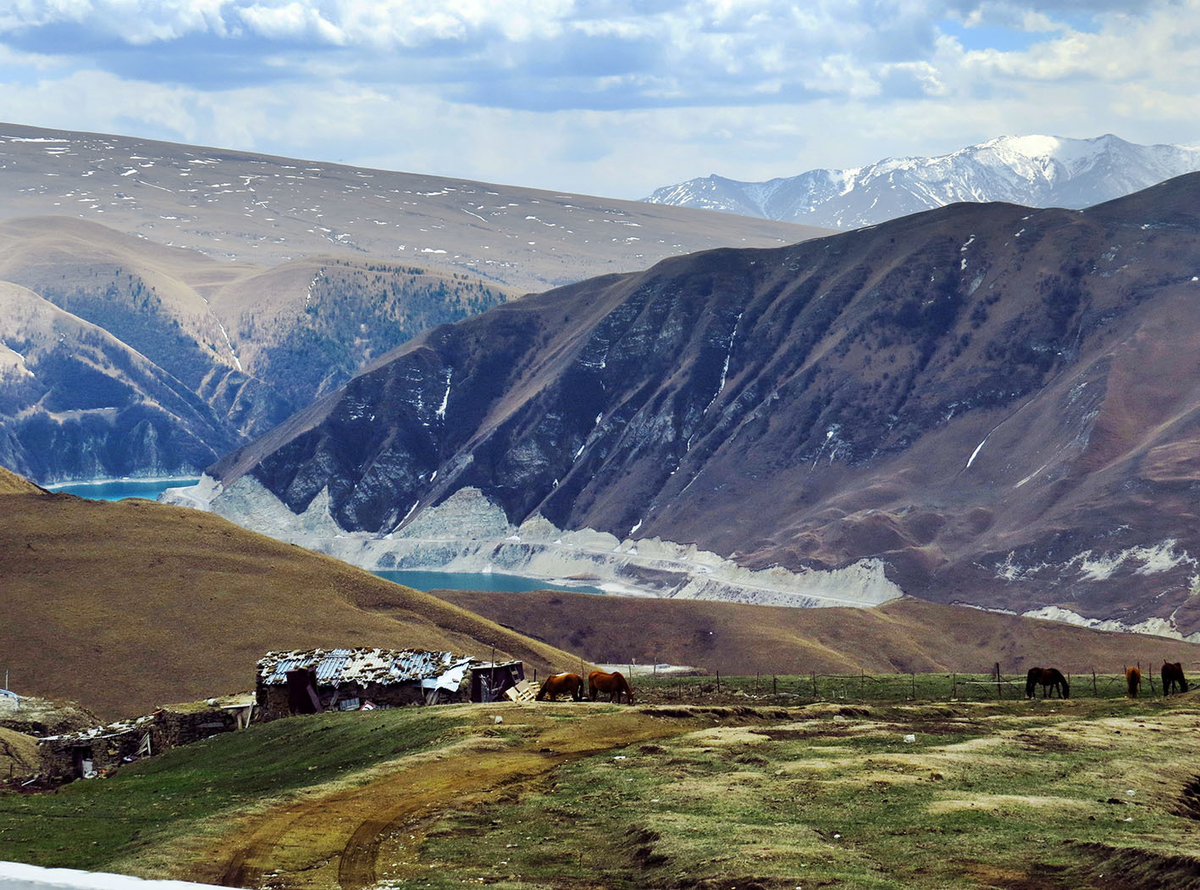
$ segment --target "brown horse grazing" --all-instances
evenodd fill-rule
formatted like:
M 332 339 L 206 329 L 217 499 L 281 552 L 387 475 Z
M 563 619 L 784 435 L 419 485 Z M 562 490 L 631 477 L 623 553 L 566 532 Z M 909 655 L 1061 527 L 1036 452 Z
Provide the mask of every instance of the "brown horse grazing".
M 1055 668 L 1044 668 L 1036 667 L 1030 669 L 1027 674 L 1026 695 L 1030 698 L 1034 697 L 1036 685 L 1042 685 L 1043 699 L 1056 690 L 1061 698 L 1069 698 L 1069 685 L 1063 674 Z
M 558 695 L 571 695 L 575 701 L 582 701 L 584 685 L 583 678 L 578 674 L 563 672 L 547 677 L 536 695 L 536 700 L 540 701 L 547 698 L 551 701 L 556 701 Z
M 1126 676 L 1128 696 L 1134 698 L 1138 697 L 1141 680 L 1141 675 L 1140 670 L 1136 667 L 1129 667 L 1126 672 Z
M 1164 695 L 1170 694 L 1174 688 L 1182 693 L 1186 693 L 1190 687 L 1184 675 L 1181 663 L 1170 663 L 1164 662 L 1161 669 L 1161 676 Z
M 624 676 L 619 672 L 608 673 L 597 670 L 588 674 L 589 699 L 596 701 L 599 693 L 610 693 L 610 701 L 619 703 L 622 695 L 624 695 L 628 704 L 633 704 L 633 693 Z

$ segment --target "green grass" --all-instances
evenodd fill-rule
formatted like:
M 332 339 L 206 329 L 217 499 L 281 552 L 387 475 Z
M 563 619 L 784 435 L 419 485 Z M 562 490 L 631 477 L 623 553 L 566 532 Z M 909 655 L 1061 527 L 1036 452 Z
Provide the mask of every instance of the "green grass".
M 812 707 L 696 710 L 708 727 L 563 763 L 538 777 L 499 785 L 479 804 L 453 803 L 412 827 L 420 877 L 394 881 L 392 887 L 448 888 L 482 883 L 506 890 L 556 890 L 567 887 L 791 890 L 794 886 L 914 890 L 953 888 L 1101 888 L 1101 871 L 1122 887 L 1178 886 L 1166 874 L 1170 856 L 1200 857 L 1200 839 L 1181 807 L 1182 790 L 1200 763 L 1200 708 L 1190 696 L 1167 701 L 1078 698 L 1049 701 L 823 703 Z M 0 859 L 88 869 L 129 868 L 177 847 L 163 845 L 272 798 L 357 773 L 374 764 L 460 740 L 472 709 L 415 708 L 290 719 L 211 739 L 123 769 L 109 779 L 74 783 L 51 795 L 0 795 Z M 534 724 L 515 720 L 483 729 L 510 749 L 541 744 Z M 598 709 L 566 705 L 553 712 L 554 720 L 576 720 L 583 735 Z M 1150 876 L 1137 882 L 1116 880 L 1121 851 L 1135 851 L 1128 861 Z M 731 693 L 753 688 L 754 678 L 738 678 Z
M 1180 719 L 1190 727 L 1184 737 L 1175 721 L 1159 732 L 1145 728 L 1170 711 L 1158 703 L 1120 703 L 1121 733 L 1105 729 L 1114 705 L 1094 701 L 1051 711 L 1039 704 L 883 707 L 837 722 L 831 715 L 773 726 L 751 724 L 749 736 L 726 738 L 707 730 L 566 765 L 541 788 L 472 811 L 448 814 L 427 836 L 421 856 L 437 868 L 418 885 L 445 888 L 478 881 L 511 890 L 584 884 L 626 890 L 677 885 L 681 875 L 703 887 L 846 887 L 897 890 L 1011 886 L 1102 887 L 1086 845 L 1137 849 L 1139 861 L 1155 862 L 1175 854 L 1200 855 L 1194 820 L 1179 815 L 1174 800 L 1157 799 L 1164 757 L 1190 758 L 1200 754 L 1200 740 L 1193 738 L 1200 715 L 1188 707 Z
M 98 869 L 186 831 L 203 819 L 252 805 L 258 801 L 342 777 L 384 761 L 432 747 L 464 719 L 442 710 L 420 708 L 337 713 L 276 721 L 241 732 L 220 735 L 120 769 L 109 779 L 74 782 L 51 794 L 0 793 L 0 859 L 58 867 Z
M 938 673 L 898 674 L 864 674 L 857 675 L 764 675 L 744 677 L 693 676 L 689 677 L 636 677 L 635 690 L 639 700 L 660 702 L 683 701 L 700 703 L 705 700 L 726 702 L 742 696 L 795 704 L 819 701 L 871 702 L 934 701 L 1016 701 L 1025 699 L 1025 676 L 1003 675 L 998 689 L 994 675 Z M 1126 696 L 1124 675 L 1095 675 L 1095 687 L 1091 673 L 1069 677 L 1072 698 L 1120 699 Z M 1151 697 L 1158 691 L 1157 680 L 1152 693 L 1148 679 L 1143 678 L 1142 694 Z M 1043 693 L 1039 685 L 1035 694 L 1039 699 Z

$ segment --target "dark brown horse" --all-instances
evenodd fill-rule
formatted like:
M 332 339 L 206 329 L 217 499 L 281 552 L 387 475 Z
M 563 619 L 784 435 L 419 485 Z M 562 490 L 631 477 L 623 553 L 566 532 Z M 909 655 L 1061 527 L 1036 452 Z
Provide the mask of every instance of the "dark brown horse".
M 624 676 L 619 672 L 609 673 L 597 670 L 588 674 L 589 699 L 596 701 L 600 693 L 610 693 L 610 701 L 619 703 L 623 693 L 628 704 L 633 704 L 633 693 Z
M 1138 697 L 1141 680 L 1141 671 L 1136 667 L 1129 667 L 1126 672 L 1127 689 L 1129 697 L 1136 698 Z
M 564 672 L 548 676 L 537 693 L 536 700 L 540 701 L 547 698 L 551 701 L 556 701 L 558 695 L 570 695 L 576 701 L 582 701 L 583 696 L 584 682 L 580 675 Z
M 1164 695 L 1170 694 L 1174 688 L 1182 693 L 1186 693 L 1190 687 L 1184 675 L 1181 663 L 1170 663 L 1164 662 L 1161 669 L 1161 676 Z
M 1030 698 L 1034 697 L 1036 685 L 1042 685 L 1043 699 L 1052 694 L 1056 689 L 1061 698 L 1069 698 L 1069 685 L 1063 674 L 1055 668 L 1048 668 L 1034 667 L 1027 672 L 1026 696 Z

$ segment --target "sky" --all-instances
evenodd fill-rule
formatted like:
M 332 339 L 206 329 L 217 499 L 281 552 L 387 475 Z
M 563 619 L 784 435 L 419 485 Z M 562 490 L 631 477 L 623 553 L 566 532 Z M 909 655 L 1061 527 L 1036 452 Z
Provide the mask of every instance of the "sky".
M 854 167 L 887 157 L 941 154 L 1001 135 L 1118 136 L 1134 142 L 1200 143 L 1200 0 L 1042 0 L 595 0 L 0 0 L 0 121 L 152 138 L 620 198 L 642 198 L 656 188 L 711 173 L 748 181 L 795 175 L 815 167 Z

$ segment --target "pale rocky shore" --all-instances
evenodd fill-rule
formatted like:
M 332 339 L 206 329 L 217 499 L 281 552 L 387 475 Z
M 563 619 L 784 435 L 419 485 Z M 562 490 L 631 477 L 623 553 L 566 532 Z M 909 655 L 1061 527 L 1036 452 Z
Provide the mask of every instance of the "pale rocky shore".
M 160 501 L 212 512 L 252 530 L 332 556 L 368 570 L 420 570 L 473 573 L 492 571 L 555 582 L 587 584 L 611 593 L 795 607 L 851 606 L 872 607 L 904 595 L 898 586 L 887 579 L 882 560 L 866 559 L 836 570 L 792 571 L 778 567 L 754 571 L 712 552 L 655 538 L 621 540 L 610 534 L 591 530 L 563 531 L 538 514 L 516 527 L 508 521 L 503 510 L 475 488 L 463 488 L 439 505 L 419 511 L 397 531 L 385 535 L 345 531 L 330 517 L 328 492 L 320 493 L 299 516 L 253 478 L 244 476 L 228 489 L 207 475 L 197 485 L 165 491 Z

